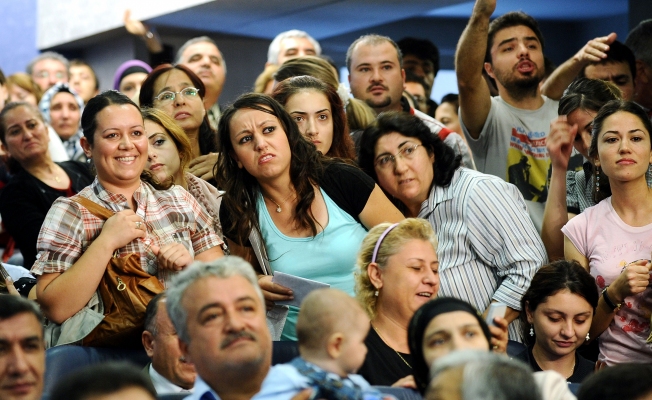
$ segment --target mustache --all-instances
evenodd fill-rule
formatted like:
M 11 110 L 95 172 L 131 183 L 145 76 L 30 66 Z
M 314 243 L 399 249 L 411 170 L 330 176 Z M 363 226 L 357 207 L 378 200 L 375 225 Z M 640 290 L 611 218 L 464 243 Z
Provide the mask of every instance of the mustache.
M 228 334 L 223 340 L 221 344 L 221 349 L 223 349 L 227 347 L 233 343 L 234 342 L 242 338 L 247 339 L 254 341 L 256 340 L 255 336 L 251 333 L 246 331 L 239 331 L 237 332 L 233 332 Z
M 380 84 L 372 84 L 367 88 L 367 92 L 370 92 L 373 88 L 377 87 L 381 87 L 386 90 L 388 90 L 388 87 L 384 85 Z

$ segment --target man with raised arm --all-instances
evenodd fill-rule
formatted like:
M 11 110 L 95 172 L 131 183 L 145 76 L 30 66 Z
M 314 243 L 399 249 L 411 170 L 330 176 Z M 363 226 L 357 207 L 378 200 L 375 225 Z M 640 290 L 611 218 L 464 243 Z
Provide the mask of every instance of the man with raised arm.
M 474 156 L 478 171 L 498 176 L 517 186 L 527 203 L 530 215 L 540 231 L 545 202 L 547 197 L 547 180 L 550 163 L 546 147 L 546 140 L 552 119 L 556 117 L 558 102 L 541 95 L 539 84 L 544 75 L 543 38 L 536 21 L 531 17 L 521 12 L 511 12 L 497 18 L 490 24 L 489 20 L 496 7 L 496 0 L 477 0 L 470 19 L 458 43 L 455 62 L 459 89 L 460 121 Z M 488 86 L 482 75 L 483 68 L 496 82 L 499 95 L 492 98 Z

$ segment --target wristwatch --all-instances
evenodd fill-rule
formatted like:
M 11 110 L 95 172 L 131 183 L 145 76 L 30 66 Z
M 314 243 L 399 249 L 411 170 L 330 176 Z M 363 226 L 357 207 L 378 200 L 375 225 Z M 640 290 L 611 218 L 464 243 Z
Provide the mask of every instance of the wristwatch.
M 613 311 L 617 311 L 621 308 L 622 304 L 623 303 L 614 303 L 610 298 L 608 295 L 607 291 L 609 287 L 608 284 L 602 291 L 602 296 L 607 306 Z

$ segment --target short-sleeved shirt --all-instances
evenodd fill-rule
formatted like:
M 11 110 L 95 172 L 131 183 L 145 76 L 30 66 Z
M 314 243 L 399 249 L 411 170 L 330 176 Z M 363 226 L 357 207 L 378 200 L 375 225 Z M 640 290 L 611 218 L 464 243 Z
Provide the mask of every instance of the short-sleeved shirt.
M 590 207 L 596 205 L 593 198 L 594 184 L 594 177 L 591 164 L 587 161 L 582 165 L 582 169 L 578 171 L 568 171 L 566 176 L 567 200 L 567 213 L 578 214 Z M 652 174 L 648 173 L 647 178 L 648 187 L 652 187 Z
M 639 227 L 628 226 L 616 213 L 609 197 L 570 220 L 561 230 L 577 249 L 589 262 L 589 271 L 596 281 L 597 290 L 601 292 L 606 286 L 614 282 L 627 264 L 642 259 L 649 259 L 652 249 L 652 224 Z M 617 311 L 611 323 L 599 338 L 600 355 L 599 360 L 611 365 L 622 363 L 652 363 L 652 349 L 646 341 L 650 333 L 650 320 L 652 308 L 652 289 L 649 285 L 642 293 L 625 298 L 621 309 Z
M 162 282 L 166 282 L 174 272 L 167 270 L 158 271 L 156 257 L 151 249 L 151 245 L 162 245 L 177 242 L 182 243 L 193 256 L 223 243 L 212 229 L 212 220 L 192 196 L 178 185 L 166 190 L 156 190 L 144 181 L 132 196 L 137 204 L 136 214 L 144 220 L 148 236 L 131 241 L 125 246 L 116 250 L 117 256 L 126 256 L 131 253 L 139 254 L 143 270 L 158 277 Z M 105 221 L 93 215 L 84 207 L 70 198 L 58 198 L 46 216 L 37 241 L 37 260 L 31 270 L 34 275 L 41 275 L 45 273 L 62 273 L 69 269 L 81 256 L 100 233 Z M 110 193 L 95 179 L 93 183 L 77 194 L 115 212 L 130 209 L 129 201 L 124 195 Z
M 499 96 L 491 97 L 491 108 L 478 139 L 472 139 L 461 118 L 460 123 L 474 156 L 477 171 L 497 176 L 515 185 L 528 203 L 528 209 L 537 229 L 540 230 L 543 216 L 544 204 L 547 199 L 548 178 L 550 170 L 550 161 L 546 145 L 546 141 L 550 128 L 550 122 L 557 117 L 558 101 L 552 100 L 544 96 L 544 103 L 538 110 L 519 109 L 508 104 Z

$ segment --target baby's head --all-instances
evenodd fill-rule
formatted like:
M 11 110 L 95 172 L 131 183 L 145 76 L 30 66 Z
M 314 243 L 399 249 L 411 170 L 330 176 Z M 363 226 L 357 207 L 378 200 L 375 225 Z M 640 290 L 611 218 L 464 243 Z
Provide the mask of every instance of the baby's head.
M 367 351 L 364 341 L 368 333 L 370 326 L 369 318 L 354 298 L 337 289 L 321 289 L 311 292 L 302 302 L 296 325 L 300 354 L 305 360 L 314 364 L 325 370 L 335 373 L 343 377 L 356 372 L 363 364 Z

